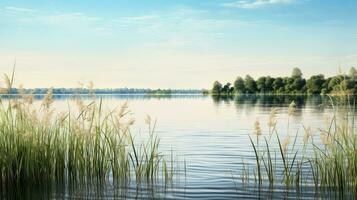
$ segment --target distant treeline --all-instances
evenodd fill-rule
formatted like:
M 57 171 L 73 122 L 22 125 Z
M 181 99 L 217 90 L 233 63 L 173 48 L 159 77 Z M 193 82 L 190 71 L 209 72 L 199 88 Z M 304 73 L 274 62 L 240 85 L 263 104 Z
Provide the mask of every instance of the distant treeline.
M 152 95 L 161 94 L 165 95 L 172 94 L 197 94 L 195 93 L 201 94 L 203 90 L 193 89 L 148 89 L 126 88 L 114 88 L 98 89 L 76 88 L 53 88 L 53 94 L 57 94 L 55 95 L 61 94 L 65 95 L 80 94 L 145 94 Z M 15 88 L 11 89 L 11 94 L 19 94 L 22 92 L 29 94 L 46 94 L 49 89 L 50 88 L 42 88 L 26 89 L 22 89 Z
M 248 74 L 244 79 L 238 76 L 234 82 L 233 85 L 229 82 L 224 85 L 217 81 L 214 82 L 211 92 L 214 95 L 223 95 L 246 94 L 342 94 L 357 94 L 357 71 L 353 66 L 350 70 L 348 75 L 337 75 L 332 77 L 326 78 L 321 74 L 312 76 L 308 79 L 304 79 L 301 70 L 298 68 L 294 68 L 290 77 L 276 77 L 264 76 L 255 80 Z

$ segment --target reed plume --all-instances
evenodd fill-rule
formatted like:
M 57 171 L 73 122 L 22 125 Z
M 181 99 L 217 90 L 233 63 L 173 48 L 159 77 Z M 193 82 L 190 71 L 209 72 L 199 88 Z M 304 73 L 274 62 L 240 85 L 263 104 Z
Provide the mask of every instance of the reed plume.
M 53 102 L 53 89 L 52 87 L 48 89 L 47 92 L 47 93 L 44 98 L 42 102 L 42 106 L 47 109 L 49 109 Z
M 296 106 L 295 101 L 293 101 L 289 104 L 288 111 L 288 116 L 292 116 L 295 112 L 296 110 Z
M 284 154 L 286 154 L 288 147 L 288 146 L 290 143 L 290 137 L 288 134 L 283 140 L 281 144 L 282 149 Z
M 4 74 L 4 79 L 5 89 L 6 93 L 10 93 L 12 86 L 12 82 L 8 75 L 6 74 Z
M 146 115 L 145 119 L 144 120 L 146 124 L 150 125 L 152 120 L 150 115 Z
M 269 128 L 269 133 L 270 137 L 271 135 L 274 131 L 276 126 L 277 120 L 277 115 L 278 109 L 276 108 L 272 108 L 270 112 L 267 124 Z
M 307 144 L 309 139 L 312 135 L 312 131 L 311 127 L 307 127 L 306 129 L 304 126 L 304 133 L 303 140 L 304 144 Z
M 254 130 L 256 135 L 258 136 L 262 135 L 262 131 L 259 120 L 257 118 L 254 124 Z

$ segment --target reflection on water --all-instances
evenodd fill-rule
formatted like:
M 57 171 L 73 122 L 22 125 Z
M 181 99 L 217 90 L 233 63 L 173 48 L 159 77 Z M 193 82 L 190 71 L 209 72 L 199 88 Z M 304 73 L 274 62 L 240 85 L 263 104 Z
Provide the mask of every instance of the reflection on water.
M 222 103 L 230 103 L 234 102 L 236 106 L 237 105 L 244 104 L 257 105 L 255 104 L 266 106 L 274 106 L 287 105 L 294 101 L 298 107 L 302 107 L 306 105 L 307 104 L 315 106 L 318 108 L 322 106 L 323 105 L 328 105 L 329 101 L 328 102 L 329 98 L 326 96 L 314 95 L 316 96 L 309 96 L 303 95 L 305 96 L 289 95 L 240 95 L 236 96 L 213 96 L 211 97 L 214 103 L 218 105 Z
M 97 185 L 89 185 L 71 184 L 71 186 L 67 183 L 62 185 L 56 185 L 52 184 L 38 186 L 24 185 L 12 187 L 3 187 L 0 191 L 0 199 L 71 199 L 75 198 L 86 199 L 96 199 L 100 198 L 119 199 L 156 199 L 165 198 L 169 190 L 166 186 L 162 186 L 158 185 L 154 186 L 142 185 L 132 186 L 114 185 L 110 183 Z
M 180 160 L 186 164 L 185 169 L 177 172 L 182 174 L 171 186 L 139 187 L 134 182 L 127 186 L 115 186 L 111 184 L 100 187 L 85 187 L 79 184 L 75 187 L 63 186 L 41 187 L 36 189 L 27 187 L 13 188 L 1 192 L 2 196 L 21 197 L 15 195 L 39 195 L 32 198 L 89 198 L 93 199 L 100 198 L 125 198 L 132 199 L 151 198 L 184 199 L 198 198 L 205 199 L 258 198 L 289 198 L 294 199 L 298 197 L 305 198 L 322 198 L 321 194 L 317 193 L 313 187 L 303 187 L 298 190 L 287 188 L 281 184 L 277 184 L 273 189 L 268 187 L 257 188 L 254 184 L 243 184 L 240 178 L 244 159 L 247 165 L 254 164 L 255 160 L 249 138 L 253 133 L 254 121 L 258 119 L 261 123 L 264 137 L 268 132 L 267 124 L 270 111 L 272 107 L 279 108 L 277 130 L 283 137 L 286 133 L 287 107 L 293 100 L 297 106 L 296 112 L 291 119 L 291 131 L 295 132 L 302 129 L 302 125 L 309 126 L 316 130 L 326 125 L 325 118 L 331 116 L 332 112 L 328 98 L 320 96 L 267 96 L 245 95 L 233 97 L 190 95 L 151 96 L 145 95 L 103 95 L 95 98 L 103 98 L 103 103 L 108 109 L 112 109 L 128 101 L 132 114 L 137 120 L 134 132 L 140 133 L 136 137 L 145 137 L 142 133 L 145 127 L 143 120 L 145 115 L 149 114 L 156 119 L 158 126 L 156 132 L 161 139 L 161 150 L 168 154 L 173 151 L 180 156 Z M 54 106 L 58 110 L 67 109 L 69 104 L 73 104 L 70 96 L 55 96 Z M 92 101 L 90 96 L 81 96 L 88 101 Z M 38 105 L 42 96 L 36 96 Z

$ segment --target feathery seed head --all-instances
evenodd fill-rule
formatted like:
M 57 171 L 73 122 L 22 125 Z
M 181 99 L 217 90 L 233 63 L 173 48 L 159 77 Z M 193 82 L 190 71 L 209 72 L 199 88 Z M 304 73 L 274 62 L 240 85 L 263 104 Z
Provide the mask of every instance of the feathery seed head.
M 296 105 L 294 101 L 292 101 L 289 106 L 288 109 L 288 115 L 291 116 L 295 113 L 296 107 Z
M 12 85 L 11 81 L 8 75 L 6 74 L 4 74 L 4 81 L 6 88 L 5 88 L 8 94 L 10 92 Z
M 312 131 L 311 127 L 307 127 L 309 128 L 305 128 L 303 142 L 304 140 L 304 144 L 308 144 L 307 143 L 309 139 L 311 135 L 312 137 Z
M 30 105 L 33 103 L 33 97 L 34 99 L 33 95 L 29 94 L 27 95 L 25 95 L 24 98 L 24 102 Z
M 255 133 L 258 137 L 259 136 L 263 133 L 262 132 L 260 125 L 260 122 L 257 120 L 259 119 L 257 119 L 254 124 L 254 127 Z
M 49 88 L 46 95 L 43 100 L 42 105 L 43 106 L 47 109 L 50 108 L 50 107 L 53 102 L 53 88 L 51 88 L 53 87 Z
M 285 137 L 281 144 L 281 147 L 283 151 L 283 155 L 284 154 L 287 152 L 287 148 L 290 142 L 290 136 L 289 135 Z
M 10 102 L 12 108 L 17 109 L 21 109 L 21 105 L 19 101 L 17 100 L 13 101 Z
M 86 106 L 83 100 L 79 98 L 78 99 L 77 97 L 75 101 L 77 105 L 80 112 L 84 111 L 86 107 Z
M 146 124 L 150 125 L 151 124 L 151 120 L 152 120 L 150 115 L 146 115 L 145 119 L 144 120 Z
M 268 123 L 268 127 L 272 128 L 273 127 L 275 126 L 277 122 L 276 117 L 278 109 L 276 108 L 272 108 L 269 116 Z
M 128 126 L 130 126 L 134 124 L 135 123 L 135 119 L 134 118 L 130 118 L 128 122 L 127 121 Z
M 52 108 L 51 110 L 47 110 L 43 117 L 43 122 L 46 126 L 50 125 L 51 121 L 54 111 Z
M 118 114 L 119 118 L 123 117 L 125 114 L 125 112 L 128 107 L 128 102 L 126 102 L 123 104 L 122 105 L 119 109 Z
M 36 110 L 34 108 L 30 113 L 30 118 L 33 124 L 34 123 L 38 121 L 38 115 Z

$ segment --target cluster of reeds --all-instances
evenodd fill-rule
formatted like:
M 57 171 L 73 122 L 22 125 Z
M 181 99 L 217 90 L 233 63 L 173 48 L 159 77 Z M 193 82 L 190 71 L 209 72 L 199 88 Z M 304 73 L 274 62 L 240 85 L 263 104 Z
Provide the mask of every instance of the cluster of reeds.
M 321 188 L 326 191 L 330 190 L 337 191 L 343 195 L 348 195 L 352 194 L 355 198 L 357 195 L 357 133 L 356 113 L 355 102 L 351 102 L 350 98 L 348 97 L 339 97 L 339 101 L 333 104 L 334 115 L 330 121 L 330 125 L 324 130 L 320 130 L 320 139 L 323 146 L 314 145 L 315 149 L 314 157 L 310 161 L 313 174 L 313 178 L 316 186 Z
M 325 128 L 319 128 L 313 131 L 310 127 L 303 127 L 305 134 L 301 137 L 297 131 L 293 139 L 293 143 L 290 145 L 291 134 L 289 128 L 290 118 L 295 111 L 295 105 L 293 101 L 290 105 L 287 112 L 288 123 L 287 133 L 282 140 L 276 128 L 276 108 L 272 109 L 268 122 L 269 132 L 268 136 L 263 135 L 259 122 L 255 122 L 254 126 L 255 128 L 256 140 L 251 138 L 251 142 L 256 159 L 256 163 L 252 173 L 250 173 L 248 168 L 244 163 L 242 177 L 243 182 L 247 182 L 253 178 L 255 184 L 261 186 L 265 184 L 272 188 L 276 185 L 283 185 L 289 188 L 311 187 L 322 194 L 332 192 L 339 195 L 353 197 L 357 197 L 357 124 L 355 118 L 356 115 L 355 102 L 352 102 L 348 96 L 339 96 L 331 99 L 331 107 L 333 111 L 333 116 L 329 120 Z M 252 178 L 248 174 L 253 174 Z
M 137 143 L 134 136 L 130 131 L 134 121 L 128 115 L 128 109 L 126 103 L 116 110 L 104 111 L 101 101 L 94 100 L 87 104 L 77 98 L 78 110 L 58 113 L 52 108 L 53 101 L 51 88 L 49 89 L 39 108 L 33 105 L 32 95 L 22 93 L 20 98 L 13 99 L 0 98 L 0 187 L 6 187 L 28 185 L 38 185 L 52 183 L 80 183 L 79 185 L 111 181 L 120 184 L 128 184 L 131 180 L 138 184 L 143 182 L 153 184 L 159 182 L 163 184 L 169 183 L 173 177 L 173 163 L 172 156 L 167 158 L 159 150 L 160 141 L 155 134 L 155 122 L 149 117 L 145 120 L 149 127 L 148 139 Z M 5 76 L 6 91 L 10 93 L 13 83 L 13 74 L 12 77 Z

